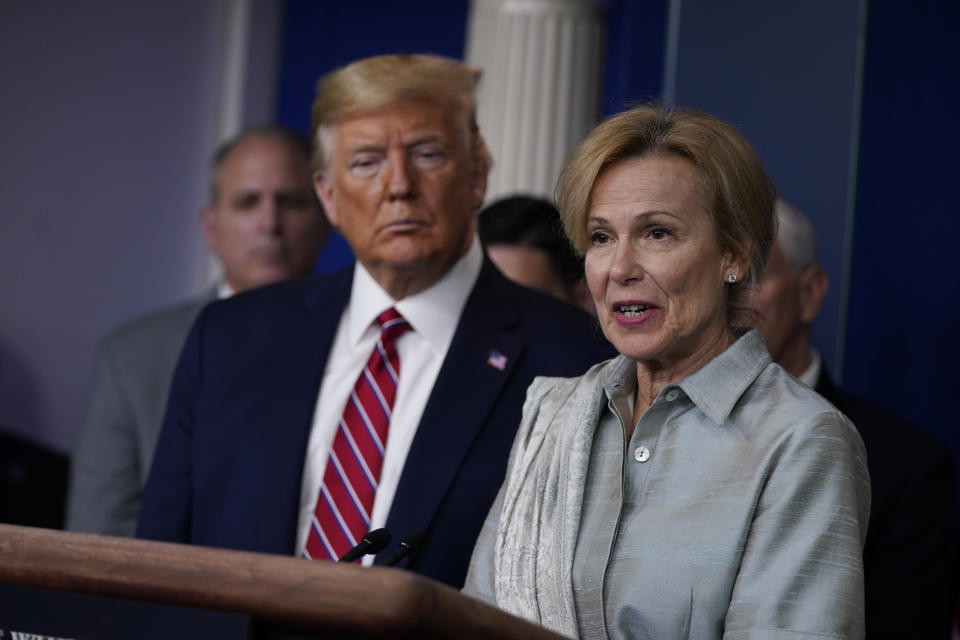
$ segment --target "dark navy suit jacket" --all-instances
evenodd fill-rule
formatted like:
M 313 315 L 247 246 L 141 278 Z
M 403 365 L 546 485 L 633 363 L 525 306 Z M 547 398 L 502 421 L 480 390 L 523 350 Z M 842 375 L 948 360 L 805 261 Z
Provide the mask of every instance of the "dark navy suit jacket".
M 956 539 L 950 523 L 954 493 L 954 462 L 949 449 L 932 436 L 891 413 L 840 390 L 823 370 L 814 389 L 841 410 L 856 426 L 864 442 L 871 481 L 871 510 L 864 553 L 866 617 L 866 638 L 876 640 L 909 638 L 926 639 L 948 638 L 957 600 L 955 569 Z
M 137 534 L 146 538 L 282 554 L 294 554 L 304 456 L 326 359 L 351 289 L 352 269 L 330 276 L 293 281 L 260 289 L 211 305 L 202 312 L 188 337 L 175 375 L 164 424 L 145 491 Z M 487 259 L 470 295 L 412 443 L 386 525 L 396 539 L 415 529 L 427 532 L 423 548 L 408 568 L 456 587 L 462 587 L 473 545 L 502 480 L 528 385 L 536 375 L 575 376 L 614 353 L 587 313 L 508 281 Z M 487 363 L 493 350 L 507 357 L 502 370 Z

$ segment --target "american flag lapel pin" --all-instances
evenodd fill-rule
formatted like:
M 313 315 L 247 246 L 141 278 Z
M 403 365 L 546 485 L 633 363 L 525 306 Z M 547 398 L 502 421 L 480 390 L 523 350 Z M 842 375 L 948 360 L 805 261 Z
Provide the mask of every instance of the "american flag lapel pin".
M 487 361 L 488 365 L 495 368 L 500 371 L 504 370 L 507 364 L 508 358 L 495 349 L 490 351 Z

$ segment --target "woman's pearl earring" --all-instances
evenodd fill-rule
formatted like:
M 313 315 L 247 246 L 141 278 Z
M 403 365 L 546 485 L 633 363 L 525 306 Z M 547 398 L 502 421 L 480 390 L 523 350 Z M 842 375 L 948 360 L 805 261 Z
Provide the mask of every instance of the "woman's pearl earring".
M 728 277 L 727 279 L 730 284 L 733 284 L 737 282 L 737 275 L 731 273 Z

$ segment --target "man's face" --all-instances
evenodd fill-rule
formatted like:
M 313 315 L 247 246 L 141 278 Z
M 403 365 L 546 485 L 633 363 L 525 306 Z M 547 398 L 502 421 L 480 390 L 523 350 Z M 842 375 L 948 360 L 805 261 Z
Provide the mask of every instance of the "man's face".
M 203 211 L 203 229 L 209 246 L 222 262 L 226 284 L 238 291 L 268 284 L 309 272 L 326 233 L 326 227 L 310 190 L 308 160 L 280 138 L 266 136 L 255 136 L 240 142 L 223 161 L 217 176 L 217 201 Z
M 400 101 L 380 110 L 347 118 L 337 124 L 326 168 L 315 176 L 314 183 L 330 222 L 342 232 L 356 257 L 395 300 L 418 292 L 438 281 L 469 247 L 475 231 L 475 211 L 483 201 L 486 185 L 486 166 L 473 159 L 467 121 L 462 109 L 425 100 Z
M 568 300 L 569 296 L 566 284 L 561 277 L 556 274 L 551 265 L 549 256 L 545 250 L 536 247 L 521 245 L 497 244 L 487 245 L 487 253 L 491 260 L 505 276 L 514 281 L 525 286 L 548 294 L 563 300 Z
M 769 350 L 775 361 L 779 362 L 790 348 L 800 337 L 804 326 L 801 293 L 801 278 L 791 271 L 783 255 L 778 242 L 776 242 L 770 256 L 759 285 L 753 297 L 751 306 L 757 314 L 757 327 L 761 330 Z

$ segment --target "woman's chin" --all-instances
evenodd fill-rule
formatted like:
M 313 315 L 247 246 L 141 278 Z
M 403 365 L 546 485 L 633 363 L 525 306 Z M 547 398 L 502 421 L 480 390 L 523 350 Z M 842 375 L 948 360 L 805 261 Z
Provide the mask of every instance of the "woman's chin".
M 613 339 L 611 341 L 619 353 L 633 360 L 640 362 L 657 359 L 662 351 L 663 343 L 659 340 L 646 338 L 641 340 L 635 338 L 627 340 L 619 340 Z

